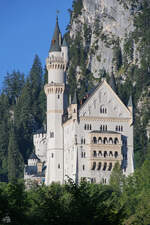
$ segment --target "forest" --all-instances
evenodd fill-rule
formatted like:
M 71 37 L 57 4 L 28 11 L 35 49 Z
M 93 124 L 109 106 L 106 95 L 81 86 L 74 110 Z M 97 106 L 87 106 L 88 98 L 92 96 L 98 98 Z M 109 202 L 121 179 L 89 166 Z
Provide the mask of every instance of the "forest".
M 49 224 L 58 225 L 78 225 L 76 224 L 91 225 L 146 225 L 150 224 L 150 167 L 149 161 L 150 159 L 150 155 L 148 155 L 146 160 L 140 169 L 137 169 L 135 173 L 128 177 L 124 177 L 120 168 L 119 164 L 116 164 L 111 176 L 109 185 L 96 184 L 84 181 L 79 184 L 75 184 L 72 180 L 68 179 L 67 183 L 63 185 L 57 183 L 53 183 L 49 186 L 38 186 L 35 184 L 28 190 L 25 189 L 24 184 L 21 180 L 15 181 L 15 180 L 8 184 L 4 183 L 0 183 L 0 224 L 5 225 L 5 224 L 18 225 L 28 225 L 32 224 L 39 225 L 51 225 Z

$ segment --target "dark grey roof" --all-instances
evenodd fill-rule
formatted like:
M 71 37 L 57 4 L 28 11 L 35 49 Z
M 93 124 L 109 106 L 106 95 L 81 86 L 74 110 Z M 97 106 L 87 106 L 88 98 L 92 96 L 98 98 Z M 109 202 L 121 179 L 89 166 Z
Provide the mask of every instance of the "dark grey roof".
M 37 166 L 26 166 L 25 169 L 25 173 L 27 173 L 29 175 L 34 175 L 36 177 L 44 177 L 45 175 L 46 167 L 45 165 L 42 169 L 42 172 L 40 173 L 37 172 Z
M 75 90 L 73 99 L 72 104 L 77 104 L 77 97 L 76 92 Z
M 128 107 L 132 107 L 133 105 L 132 100 L 132 96 L 130 96 L 128 103 Z
M 61 50 L 59 43 L 59 40 L 61 35 L 58 23 L 58 16 L 56 19 L 56 24 L 54 33 L 51 43 L 50 52 L 58 51 L 62 51 Z
M 62 46 L 65 47 L 67 47 L 67 43 L 65 38 L 64 36 Z
M 37 166 L 26 166 L 25 168 L 25 172 L 29 175 L 33 175 L 37 173 Z
M 113 71 L 113 67 L 112 66 L 112 70 L 109 82 L 109 84 L 113 90 L 115 93 L 116 91 L 116 83 Z
M 95 130 L 90 132 L 91 133 L 102 133 L 115 134 L 120 134 L 120 133 L 113 131 L 105 131 Z
M 39 160 L 39 159 L 34 152 L 32 152 L 29 158 L 30 159 L 35 159 Z

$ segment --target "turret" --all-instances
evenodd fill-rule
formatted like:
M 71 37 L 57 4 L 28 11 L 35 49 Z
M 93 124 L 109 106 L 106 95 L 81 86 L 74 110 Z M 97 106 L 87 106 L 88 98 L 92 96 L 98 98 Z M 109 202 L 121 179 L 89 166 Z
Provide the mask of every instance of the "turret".
M 66 70 L 68 53 L 67 47 L 63 47 L 63 51 L 62 52 L 61 41 L 61 35 L 58 23 L 58 18 L 56 18 L 56 22 L 54 34 L 52 39 L 49 53 L 48 57 L 46 60 L 46 64 L 48 72 L 48 83 L 64 83 L 64 71 Z
M 128 108 L 130 112 L 132 117 L 131 122 L 132 125 L 133 121 L 133 109 L 132 96 L 130 96 L 129 99 L 128 104 Z
M 62 53 L 63 57 L 64 55 L 64 59 L 67 65 L 68 62 L 68 48 L 67 43 L 65 37 L 63 39 L 62 47 L 61 45 Z
M 67 63 L 67 57 L 68 51 L 66 46 L 61 46 L 61 35 L 58 23 L 58 18 L 56 18 L 56 24 L 54 34 L 52 40 L 50 49 L 48 57 L 46 61 L 46 64 L 48 72 L 48 84 L 46 84 L 44 88 L 47 98 L 47 161 L 46 178 L 46 182 L 47 186 L 53 182 L 58 182 L 63 183 L 64 179 L 63 169 L 64 167 L 63 154 L 64 156 L 63 143 L 63 136 L 62 117 L 64 113 L 64 101 L 65 79 L 65 74 Z M 66 45 L 63 41 L 64 45 Z

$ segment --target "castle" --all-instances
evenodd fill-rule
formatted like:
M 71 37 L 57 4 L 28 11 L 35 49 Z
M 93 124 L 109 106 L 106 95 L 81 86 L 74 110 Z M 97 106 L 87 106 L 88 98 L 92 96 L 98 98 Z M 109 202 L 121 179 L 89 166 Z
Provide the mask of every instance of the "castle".
M 128 175 L 134 172 L 133 157 L 133 111 L 132 98 L 129 99 L 128 106 L 125 106 L 116 93 L 113 73 L 111 74 L 110 83 L 108 84 L 104 78 L 101 83 L 96 86 L 82 103 L 78 104 L 77 100 L 76 91 L 73 98 L 67 105 L 65 88 L 66 84 L 66 77 L 65 73 L 68 62 L 68 48 L 65 39 L 62 40 L 57 18 L 54 33 L 48 57 L 46 61 L 46 64 L 48 72 L 48 84 L 46 84 L 44 88 L 47 99 L 47 131 L 35 134 L 33 138 L 35 149 L 35 153 L 32 153 L 25 168 L 25 172 L 24 176 L 25 180 L 32 179 L 40 182 L 44 181 L 46 185 L 56 182 L 63 184 L 68 177 L 74 180 L 74 182 L 80 182 L 83 178 L 90 182 L 103 183 L 108 183 L 113 168 L 116 162 L 120 164 L 124 174 Z

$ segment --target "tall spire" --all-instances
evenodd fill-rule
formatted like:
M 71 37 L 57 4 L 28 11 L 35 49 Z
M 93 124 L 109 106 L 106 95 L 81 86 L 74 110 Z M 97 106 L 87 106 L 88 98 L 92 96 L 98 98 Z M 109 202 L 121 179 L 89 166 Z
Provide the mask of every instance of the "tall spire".
M 132 96 L 130 95 L 128 103 L 128 107 L 132 107 L 133 105 L 132 100 Z
M 54 34 L 51 42 L 50 52 L 57 51 L 61 51 L 60 45 L 61 43 L 60 44 L 61 40 L 60 41 L 61 37 L 61 34 L 58 23 L 58 15 L 56 18 L 56 22 Z
M 65 47 L 67 47 L 67 43 L 65 38 L 64 36 L 62 46 Z
M 113 67 L 112 65 L 112 70 L 110 78 L 109 84 L 115 93 L 117 91 L 116 87 L 116 83 L 113 71 Z

